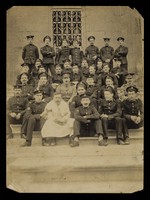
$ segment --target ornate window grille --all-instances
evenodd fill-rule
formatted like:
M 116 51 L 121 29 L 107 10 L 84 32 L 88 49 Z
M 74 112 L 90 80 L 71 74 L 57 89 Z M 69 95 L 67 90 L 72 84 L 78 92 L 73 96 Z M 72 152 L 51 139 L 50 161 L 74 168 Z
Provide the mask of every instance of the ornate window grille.
M 74 39 L 78 39 L 80 41 L 80 45 L 82 45 L 82 33 L 81 16 L 81 10 L 52 10 L 52 20 L 53 26 L 52 24 L 53 30 L 53 44 L 56 48 L 62 45 L 61 44 L 62 39 L 67 39 L 69 42 L 71 46 Z

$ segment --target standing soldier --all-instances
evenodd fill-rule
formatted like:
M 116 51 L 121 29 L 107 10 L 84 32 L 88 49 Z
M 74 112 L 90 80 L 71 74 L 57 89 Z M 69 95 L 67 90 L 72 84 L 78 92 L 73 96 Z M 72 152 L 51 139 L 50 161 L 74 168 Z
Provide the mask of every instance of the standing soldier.
M 27 109 L 26 114 L 23 120 L 22 129 L 22 134 L 26 136 L 26 142 L 20 146 L 23 146 L 21 147 L 31 146 L 32 142 L 32 135 L 34 130 L 41 130 L 42 126 L 43 127 L 45 121 L 42 117 L 41 119 L 41 115 L 45 109 L 46 103 L 42 101 L 43 96 L 41 91 L 40 90 L 36 90 L 35 89 L 34 94 L 35 101 L 31 103 Z M 44 144 L 44 141 L 43 142 Z
M 29 35 L 25 37 L 27 38 L 29 44 L 28 44 L 23 48 L 22 57 L 23 61 L 24 59 L 24 63 L 29 65 L 30 72 L 30 74 L 34 66 L 36 61 L 39 57 L 39 52 L 37 47 L 33 44 L 33 40 L 34 36 L 33 35 Z
M 116 128 L 117 143 L 122 145 L 124 144 L 122 130 L 122 124 L 121 113 L 122 115 L 121 105 L 119 101 L 114 99 L 113 96 L 114 96 L 114 92 L 113 88 L 109 87 L 105 89 L 104 94 L 105 99 L 102 99 L 99 103 L 98 108 L 99 114 L 100 112 L 100 117 L 102 121 L 103 135 L 100 135 L 99 140 L 99 145 L 102 146 L 107 146 L 108 144 L 107 139 L 108 141 L 108 126 L 110 126 L 114 128 Z
M 143 126 L 143 105 L 141 100 L 137 98 L 137 94 L 138 90 L 137 87 L 133 86 L 131 86 L 126 89 L 127 95 L 127 99 L 126 99 L 122 102 L 123 108 L 123 132 L 124 136 L 125 144 L 129 144 L 130 143 L 128 129 L 137 129 Z
M 27 98 L 21 96 L 22 90 L 21 91 L 22 86 L 20 85 L 15 85 L 14 88 L 14 96 L 9 98 L 7 104 L 7 116 L 6 114 L 7 118 L 6 120 L 7 124 L 6 129 L 8 136 L 8 138 L 13 138 L 13 134 L 11 128 L 10 129 L 10 124 L 22 124 L 22 122 L 23 116 L 28 105 L 28 101 Z
M 118 57 L 121 59 L 121 68 L 128 70 L 128 64 L 127 57 L 128 51 L 128 47 L 125 47 L 124 44 L 124 40 L 126 40 L 122 37 L 118 37 L 117 40 L 119 44 L 119 46 L 115 51 L 115 55 L 113 56 Z
M 109 45 L 110 39 L 111 38 L 104 38 L 105 46 L 100 49 L 100 58 L 102 59 L 103 63 L 109 63 L 110 69 L 112 69 L 113 65 L 114 52 L 114 48 Z
M 99 57 L 99 51 L 98 46 L 97 48 L 94 44 L 95 40 L 95 37 L 94 36 L 90 36 L 89 38 L 88 36 L 88 40 L 90 44 L 85 50 L 85 57 L 87 57 L 88 63 L 89 64 L 94 64 L 97 57 Z
M 40 49 L 40 51 L 43 57 L 43 65 L 45 68 L 48 74 L 48 68 L 53 76 L 55 73 L 54 65 L 54 61 L 53 57 L 55 56 L 55 52 L 53 47 L 50 46 L 51 39 L 50 36 L 45 36 L 43 39 L 43 41 L 45 45 L 45 46 Z

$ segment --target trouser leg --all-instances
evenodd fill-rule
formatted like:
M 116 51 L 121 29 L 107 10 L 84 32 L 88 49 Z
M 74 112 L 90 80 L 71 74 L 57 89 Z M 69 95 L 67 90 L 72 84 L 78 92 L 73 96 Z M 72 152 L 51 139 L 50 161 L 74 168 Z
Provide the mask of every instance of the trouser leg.
M 120 117 L 116 117 L 115 120 L 116 127 L 117 139 L 122 139 L 123 138 L 122 135 L 122 119 Z
M 99 120 L 95 120 L 95 126 L 96 134 L 99 134 L 97 135 L 102 134 L 103 134 L 102 123 L 100 119 Z
M 49 68 L 52 76 L 56 75 L 55 74 L 55 71 L 54 64 L 50 63 L 52 64 L 49 64 Z
M 36 123 L 36 120 L 34 116 L 30 116 L 29 121 L 28 119 L 27 132 L 27 136 L 26 140 L 30 142 L 32 141 L 32 137 L 33 131 L 35 127 Z
M 73 126 L 73 137 L 72 135 L 73 138 L 78 137 L 79 137 L 80 133 L 80 131 L 81 123 L 79 121 L 75 120 Z
M 106 118 L 102 118 L 102 123 L 103 135 L 104 139 L 107 139 L 108 137 L 108 119 Z
M 123 136 L 125 140 L 128 136 L 129 137 L 128 127 L 127 126 L 127 120 L 124 118 L 122 118 L 122 124 L 123 128 L 122 126 Z

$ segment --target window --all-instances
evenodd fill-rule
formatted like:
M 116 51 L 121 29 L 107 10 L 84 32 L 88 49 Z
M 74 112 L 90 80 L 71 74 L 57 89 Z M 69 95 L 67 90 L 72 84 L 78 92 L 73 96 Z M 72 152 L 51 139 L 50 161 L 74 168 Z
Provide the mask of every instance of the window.
M 81 46 L 82 44 L 82 32 L 81 15 L 81 10 L 62 10 L 58 9 L 60 10 L 52 10 L 52 16 L 53 38 L 53 44 L 56 48 L 62 45 L 61 44 L 62 39 L 67 39 L 69 42 L 71 46 L 73 41 L 75 39 L 77 39 L 80 43 Z

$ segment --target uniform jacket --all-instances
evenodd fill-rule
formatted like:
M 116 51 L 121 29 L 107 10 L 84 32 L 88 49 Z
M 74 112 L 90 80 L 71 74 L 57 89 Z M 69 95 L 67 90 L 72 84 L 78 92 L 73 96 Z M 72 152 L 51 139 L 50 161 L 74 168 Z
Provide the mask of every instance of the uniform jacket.
M 74 116 L 76 120 L 84 123 L 88 123 L 88 120 L 97 119 L 99 119 L 100 116 L 98 112 L 94 106 L 92 105 L 88 106 L 90 107 L 85 108 L 82 106 L 81 106 L 77 108 L 76 109 L 74 115 Z M 85 115 L 87 118 L 84 118 Z
M 80 82 L 82 80 L 82 76 L 80 72 L 77 74 L 71 73 L 71 81 L 76 81 Z
M 12 96 L 14 97 L 9 98 L 7 102 L 7 112 L 8 114 L 12 112 L 17 113 L 21 113 L 22 116 L 24 114 L 26 109 L 28 105 L 28 101 L 27 98 L 21 96 L 19 97 Z
M 121 105 L 119 100 L 112 99 L 114 100 L 112 101 L 107 101 L 104 99 L 102 99 L 99 103 L 98 108 L 98 113 L 99 111 L 100 115 L 102 114 L 111 115 L 113 117 L 120 117 L 122 113 Z
M 40 58 L 39 57 L 39 53 L 38 49 L 35 45 L 31 44 L 26 45 L 23 49 L 22 56 L 23 61 L 24 59 L 24 63 L 29 64 L 35 64 L 36 59 Z
M 119 57 L 121 59 L 121 63 L 123 64 L 127 64 L 128 62 L 127 61 L 127 57 L 126 57 L 128 53 L 128 47 L 127 47 L 120 45 L 115 51 L 115 57 Z
M 40 89 L 43 93 L 43 97 L 45 98 L 48 97 L 52 97 L 54 92 L 54 90 L 52 86 L 51 87 L 51 83 L 50 85 L 48 81 L 45 85 L 43 85 L 39 86 L 39 91 Z
M 116 74 L 110 73 L 103 73 L 105 72 L 101 73 L 98 77 L 98 85 L 100 86 L 105 85 L 105 80 L 106 76 L 111 76 L 112 77 L 114 81 L 114 85 L 118 87 L 118 81 L 116 76 L 114 75 Z
M 100 56 L 103 62 L 105 62 L 106 59 L 108 59 L 112 60 L 114 57 L 114 51 L 113 47 L 109 46 L 105 46 L 106 47 L 102 47 L 100 50 Z
M 86 94 L 90 96 L 97 90 L 97 86 L 95 85 L 88 85 L 87 87 Z
M 69 59 L 69 57 L 71 49 L 68 47 L 61 47 L 61 49 L 59 49 L 57 54 L 56 55 L 56 64 L 61 64 L 61 66 L 64 62 L 64 60 Z
M 62 83 L 63 82 L 62 79 L 62 75 L 60 74 L 56 74 L 54 75 L 53 75 L 52 79 L 52 83 Z
M 131 119 L 131 115 L 136 116 L 140 116 L 143 121 L 143 105 L 141 100 L 139 99 L 134 100 L 136 101 L 129 101 L 129 99 L 125 99 L 122 103 L 123 109 L 123 116 L 128 119 L 130 120 Z
M 48 45 L 46 45 L 40 49 L 40 51 L 43 57 L 43 64 L 54 64 L 54 62 L 53 58 L 55 55 L 55 53 L 54 48 Z
M 80 67 L 81 64 L 81 60 L 82 61 L 84 54 L 83 56 L 83 51 L 80 50 L 80 48 L 72 48 L 70 52 L 70 53 L 72 57 L 72 64 L 73 64 L 77 63 Z
M 98 47 L 95 46 L 95 45 L 92 45 L 88 46 L 85 50 L 85 56 L 87 57 L 88 61 L 92 62 L 93 63 L 94 63 L 93 56 L 96 56 L 94 55 L 99 56 L 99 51 Z

